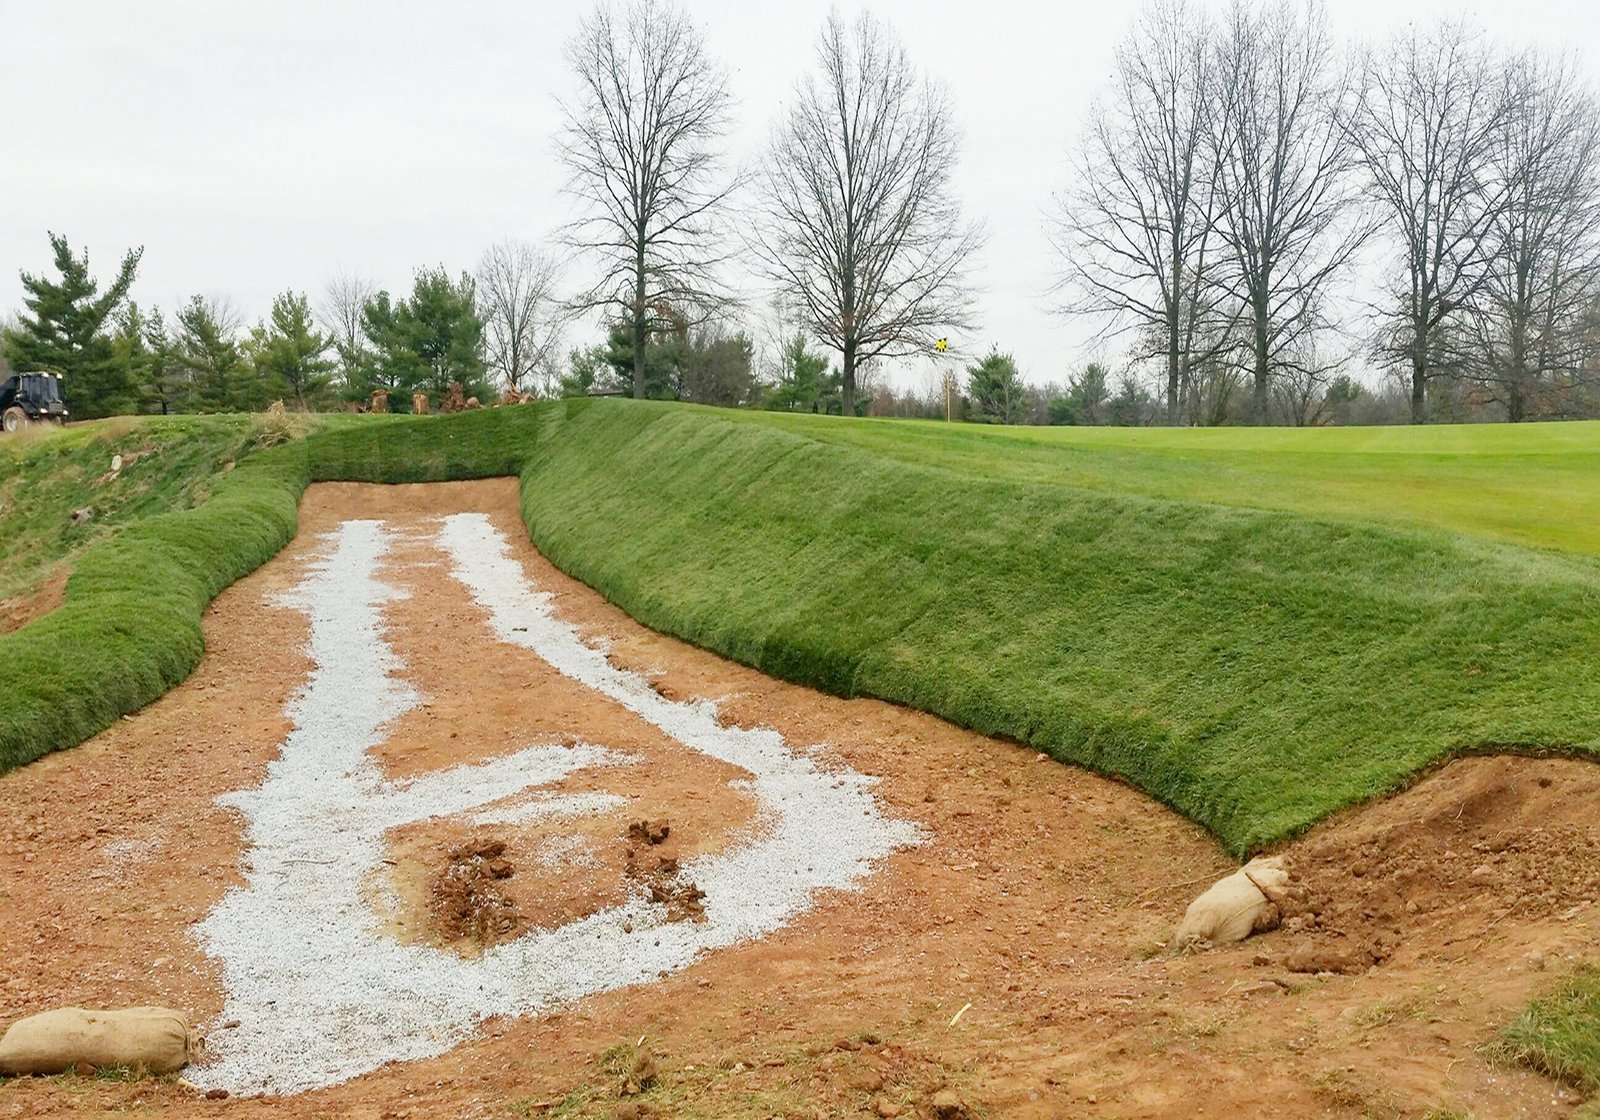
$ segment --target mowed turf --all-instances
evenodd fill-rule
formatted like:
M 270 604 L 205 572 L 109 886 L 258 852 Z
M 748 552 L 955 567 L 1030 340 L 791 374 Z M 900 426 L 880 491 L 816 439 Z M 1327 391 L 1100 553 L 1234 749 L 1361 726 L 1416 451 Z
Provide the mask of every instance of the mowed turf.
M 293 534 L 294 504 L 307 480 L 410 481 L 520 473 L 529 534 L 551 559 L 648 623 L 774 674 L 839 693 L 889 698 L 1125 778 L 1209 827 L 1236 853 L 1272 844 L 1340 807 L 1396 787 L 1452 752 L 1504 749 L 1593 753 L 1600 744 L 1600 691 L 1592 668 L 1600 642 L 1600 568 L 1586 511 L 1598 508 L 1591 426 L 1317 432 L 1043 432 L 738 413 L 629 401 L 574 401 L 435 418 L 350 422 L 244 460 L 206 505 L 132 529 L 85 555 L 62 610 L 0 641 L 0 688 L 31 687 L 6 666 L 19 643 L 50 637 L 51 654 L 69 671 L 110 605 L 129 640 L 117 687 L 84 668 L 76 685 L 108 701 L 69 720 L 43 702 L 0 711 L 0 768 L 74 742 L 182 677 L 198 657 L 199 612 L 214 590 L 265 559 Z M 162 644 L 150 618 L 128 613 L 138 584 L 175 588 Z M 141 677 L 136 661 L 179 650 Z
M 964 475 L 1058 484 L 1167 499 L 1200 501 L 1451 531 L 1522 544 L 1600 555 L 1600 422 L 1340 428 L 1206 428 L 1002 427 L 922 421 L 855 420 L 767 413 L 752 418 L 822 441 L 857 447 L 897 460 L 950 469 Z

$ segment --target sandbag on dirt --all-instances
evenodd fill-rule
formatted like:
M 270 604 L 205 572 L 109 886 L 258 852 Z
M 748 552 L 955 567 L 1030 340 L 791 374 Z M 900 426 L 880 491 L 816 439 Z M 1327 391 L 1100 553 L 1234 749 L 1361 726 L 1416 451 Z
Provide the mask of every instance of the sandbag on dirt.
M 1181 947 L 1203 942 L 1223 943 L 1240 941 L 1259 931 L 1275 927 L 1279 917 L 1278 904 L 1288 883 L 1288 873 L 1279 857 L 1266 857 L 1253 860 L 1233 874 L 1216 883 L 1190 904 L 1174 938 L 1174 944 Z
M 56 1009 L 15 1021 L 0 1039 L 0 1072 L 9 1075 L 58 1074 L 81 1064 L 97 1068 L 142 1067 L 152 1073 L 172 1073 L 187 1064 L 201 1046 L 182 1013 L 161 1007 L 138 1007 L 120 1010 Z

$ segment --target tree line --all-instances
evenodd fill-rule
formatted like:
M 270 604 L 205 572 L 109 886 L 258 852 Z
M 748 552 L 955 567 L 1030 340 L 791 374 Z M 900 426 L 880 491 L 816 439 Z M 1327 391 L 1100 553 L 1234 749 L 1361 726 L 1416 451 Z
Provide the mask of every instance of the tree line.
M 1183 0 L 1157 0 L 1143 14 L 1116 54 L 1114 72 L 1074 152 L 1074 186 L 1058 194 L 1050 230 L 1062 264 L 1063 307 L 1125 337 L 1131 355 L 1158 368 L 1167 422 L 1269 421 L 1275 402 L 1293 423 L 1313 420 L 1351 358 L 1364 356 L 1402 380 L 1414 423 L 1493 405 L 1507 419 L 1595 414 L 1600 366 L 1600 109 L 1574 58 L 1501 48 L 1460 19 L 1407 29 L 1381 44 L 1348 48 L 1334 41 L 1321 3 L 1236 2 L 1219 21 Z M 1364 258 L 1382 270 L 1377 296 L 1356 307 L 1352 273 Z
M 422 268 L 409 291 L 391 294 L 354 275 L 337 276 L 316 299 L 288 290 L 248 329 L 228 301 L 197 296 L 167 316 L 129 299 L 141 254 L 131 251 L 103 293 L 64 239 L 51 235 L 57 278 L 24 274 L 26 311 L 0 338 L 12 365 L 66 371 L 79 414 L 252 408 L 274 398 L 321 408 L 387 391 L 392 408 L 459 383 L 470 396 L 610 393 L 847 414 L 953 415 L 1004 423 L 1306 423 L 1600 415 L 1600 109 L 1575 60 L 1500 48 L 1459 20 L 1408 29 L 1380 45 L 1338 44 L 1318 0 L 1237 0 L 1216 20 L 1184 0 L 1151 0 L 1117 50 L 1112 74 L 1072 147 L 1070 184 L 1055 196 L 1046 228 L 1059 265 L 1058 311 L 1094 324 L 1115 361 L 1092 362 L 1062 383 L 1032 387 L 1001 349 L 970 355 L 964 379 L 897 393 L 882 383 L 885 363 L 930 352 L 935 339 L 969 337 L 975 326 L 970 266 L 985 230 L 962 214 L 951 185 L 962 142 L 947 89 L 915 66 L 893 30 L 870 15 L 828 17 L 759 158 L 735 165 L 726 144 L 735 110 L 726 65 L 712 55 L 703 29 L 669 0 L 593 8 L 565 47 L 571 79 L 556 145 L 578 215 L 545 246 L 510 241 L 491 247 L 469 274 Z M 565 329 L 588 314 L 600 317 L 603 341 L 567 350 Z M 762 338 L 749 329 L 760 313 L 739 290 L 753 272 L 771 299 Z M 1375 388 L 1353 376 L 1364 361 L 1393 375 Z M 1366 269 L 1384 277 L 1371 299 Z

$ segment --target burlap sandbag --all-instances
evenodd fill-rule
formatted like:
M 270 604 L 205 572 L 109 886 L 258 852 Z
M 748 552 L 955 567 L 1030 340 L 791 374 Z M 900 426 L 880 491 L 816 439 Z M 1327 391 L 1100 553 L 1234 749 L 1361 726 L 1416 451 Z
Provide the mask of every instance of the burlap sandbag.
M 121 1010 L 93 1010 L 66 1008 L 41 1013 L 14 1022 L 0 1039 L 0 1073 L 15 1075 L 60 1073 L 82 1064 L 98 1068 L 119 1067 L 142 1067 L 152 1073 L 172 1073 L 187 1064 L 200 1046 L 183 1013 L 159 1007 L 139 1007 Z
M 1198 942 L 1223 943 L 1243 940 L 1255 932 L 1275 926 L 1278 915 L 1277 903 L 1288 883 L 1288 875 L 1279 856 L 1255 859 L 1233 874 L 1219 881 L 1190 904 L 1174 938 L 1175 945 L 1189 946 Z

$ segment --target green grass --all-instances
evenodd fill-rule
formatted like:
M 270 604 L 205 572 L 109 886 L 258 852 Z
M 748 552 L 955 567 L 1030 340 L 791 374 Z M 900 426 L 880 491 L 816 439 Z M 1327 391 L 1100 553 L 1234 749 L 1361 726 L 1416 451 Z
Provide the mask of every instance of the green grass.
M 1424 526 L 1516 543 L 1600 555 L 1600 422 L 1357 428 L 1003 428 L 925 421 L 865 420 L 766 413 L 752 419 L 827 442 L 860 448 L 888 458 L 954 470 L 964 475 L 1060 484 L 1126 494 L 1217 503 L 1408 526 Z
M 31 518 L 39 527 L 18 550 L 17 576 L 8 553 L 6 578 L 17 581 L 46 567 L 50 557 L 74 561 L 62 607 L 0 639 L 0 773 L 77 743 L 163 694 L 190 674 L 204 651 L 200 620 L 205 607 L 224 587 L 263 564 L 294 536 L 299 496 L 311 480 L 421 481 L 514 474 L 530 413 L 516 429 L 512 412 L 479 413 L 466 425 L 412 417 L 327 417 L 308 438 L 263 450 L 254 449 L 258 426 L 242 416 L 113 424 L 114 441 L 156 446 L 129 506 L 106 502 L 102 528 L 131 521 L 128 508 L 166 509 L 83 543 L 58 528 L 86 494 L 100 501 L 119 484 L 92 482 L 114 448 L 93 427 L 51 433 L 10 450 L 0 468 L 17 467 L 1 486 L 31 496 Z
M 669 407 L 608 404 L 553 417 L 524 470 L 524 514 L 535 541 L 549 557 L 647 623 L 783 677 L 845 695 L 875 695 L 939 714 L 972 728 L 1025 741 L 1061 759 L 1119 775 L 1214 830 L 1235 853 L 1274 843 L 1339 807 L 1397 787 L 1428 764 L 1457 751 L 1502 748 L 1593 751 L 1600 745 L 1592 659 L 1600 644 L 1600 566 L 1592 559 L 1440 533 L 1071 487 L 1003 470 L 972 472 L 891 457 L 772 423 Z
M 185 417 L 142 421 L 115 420 L 59 429 L 31 429 L 22 437 L 0 437 L 0 600 L 15 596 L 56 572 L 89 546 L 129 524 L 157 514 L 197 504 L 209 495 L 211 479 L 248 450 L 251 424 L 246 417 L 207 418 Z M 92 509 L 93 518 L 80 526 L 71 521 L 73 510 Z M 124 468 L 114 479 L 109 475 L 114 455 L 124 458 Z
M 1527 1067 L 1589 1093 L 1600 1091 L 1600 965 L 1589 964 L 1579 968 L 1551 994 L 1535 1000 L 1501 1035 L 1490 1051 L 1498 1058 Z
M 1600 750 L 1600 687 L 1592 670 L 1600 639 L 1600 568 L 1581 512 L 1598 500 L 1589 426 L 1327 432 L 1042 432 L 746 414 L 628 401 L 572 401 L 438 418 L 344 418 L 299 442 L 242 457 L 205 504 L 140 522 L 83 552 L 62 609 L 0 641 L 0 688 L 21 700 L 0 709 L 0 770 L 76 742 L 179 681 L 200 657 L 199 615 L 210 595 L 267 558 L 292 536 L 298 494 L 309 480 L 411 481 L 521 474 L 523 512 L 533 541 L 553 560 L 645 622 L 773 674 L 843 695 L 869 695 L 907 704 L 1127 779 L 1211 829 L 1237 854 L 1276 842 L 1338 808 L 1400 786 L 1429 764 L 1463 750 Z M 1457 496 L 1413 517 L 1408 504 L 1429 488 Z M 1468 501 L 1480 474 L 1499 489 Z M 1540 514 L 1547 499 L 1577 513 Z

